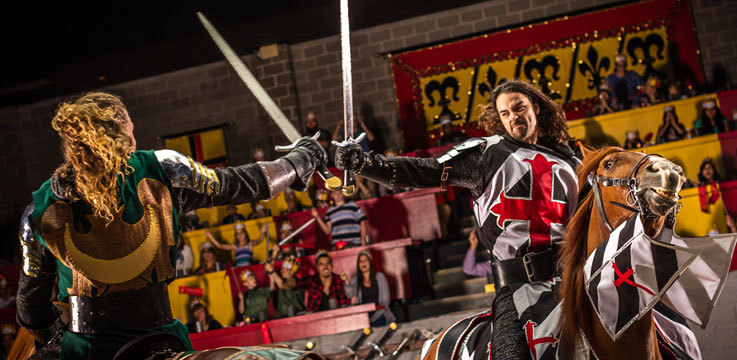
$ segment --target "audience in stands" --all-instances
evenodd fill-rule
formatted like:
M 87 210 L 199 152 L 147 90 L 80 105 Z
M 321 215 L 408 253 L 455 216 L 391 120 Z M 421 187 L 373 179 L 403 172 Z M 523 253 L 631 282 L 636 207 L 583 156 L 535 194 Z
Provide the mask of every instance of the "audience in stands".
M 356 116 L 354 118 L 359 126 L 354 127 L 354 133 L 352 137 L 353 139 L 357 139 L 361 134 L 365 133 L 366 137 L 359 144 L 365 152 L 369 152 L 369 142 L 375 139 L 373 132 L 367 127 L 360 117 Z M 344 134 L 341 130 L 343 126 L 343 122 L 339 121 L 332 135 L 333 140 L 341 142 L 341 141 L 345 140 Z
M 350 301 L 345 294 L 345 285 L 339 275 L 332 273 L 333 267 L 332 259 L 326 251 L 320 251 L 316 256 L 315 260 L 316 274 L 312 276 L 297 280 L 297 287 L 305 290 L 307 299 L 306 306 L 307 311 L 313 312 L 327 310 L 349 305 Z
M 272 290 L 276 290 L 276 300 L 277 318 L 293 316 L 306 310 L 304 302 L 304 291 L 295 289 L 297 284 L 295 276 L 299 268 L 298 260 L 293 256 L 289 256 L 284 259 L 278 272 L 274 271 L 274 268 L 271 262 L 265 264 L 266 273 L 270 278 L 270 286 Z
M 319 144 L 323 147 L 327 154 L 329 154 L 330 141 L 331 139 L 330 133 L 327 129 L 320 128 L 314 112 L 309 112 L 305 120 L 305 136 L 312 137 L 317 131 L 321 132 L 317 140 Z M 333 161 L 329 156 L 329 161 Z
M 191 309 L 191 321 L 187 324 L 187 328 L 190 333 L 195 333 L 207 331 L 212 330 L 221 329 L 222 325 L 210 315 L 206 306 L 202 302 L 196 301 L 193 305 Z
M 374 303 L 378 306 L 384 306 L 384 308 L 376 311 L 369 314 L 370 318 L 370 324 L 372 327 L 385 325 L 395 320 L 396 318 L 389 308 L 391 297 L 389 285 L 385 275 L 376 271 L 370 254 L 366 251 L 362 251 L 358 253 L 356 268 L 356 275 L 349 280 L 347 274 L 341 273 L 341 280 L 346 283 L 345 290 L 346 297 L 351 298 L 356 295 L 356 304 L 363 304 Z
M 605 82 L 599 86 L 598 93 L 598 104 L 593 107 L 589 112 L 589 116 L 596 116 L 616 112 L 617 106 L 613 101 L 611 94 L 611 89 Z
M 284 215 L 305 210 L 305 206 L 298 200 L 293 189 L 287 188 L 284 192 L 284 198 L 287 205 L 287 209 L 283 211 L 280 215 Z
M 626 57 L 622 54 L 618 54 L 615 58 L 615 69 L 613 73 L 606 78 L 606 83 L 613 93 L 614 101 L 625 109 L 629 109 L 633 101 L 637 96 L 639 88 L 643 83 L 641 77 L 635 72 L 630 70 L 626 70 Z
M 463 265 L 463 272 L 469 276 L 485 277 L 491 273 L 491 267 L 489 261 L 476 262 L 476 252 L 478 244 L 478 238 L 476 233 L 477 229 L 470 233 L 468 240 L 469 242 L 469 248 L 464 258 Z
M 362 209 L 354 201 L 348 201 L 340 190 L 330 191 L 330 195 L 335 205 L 327 210 L 326 217 L 326 222 L 321 218 L 316 210 L 312 209 L 311 214 L 316 220 L 321 230 L 326 234 L 331 234 L 331 246 L 337 250 L 348 247 L 353 247 L 365 245 L 366 227 L 366 217 Z
M 640 139 L 639 130 L 628 130 L 625 135 L 625 140 L 623 148 L 628 150 L 631 149 L 637 149 L 642 147 L 646 144 Z
M 445 115 L 441 120 L 442 136 L 438 141 L 436 145 L 441 146 L 459 143 L 469 138 L 465 133 L 453 130 L 452 122 L 449 115 Z
M 233 205 L 229 205 L 226 209 L 228 215 L 225 216 L 222 222 L 222 224 L 228 224 L 245 221 L 246 219 L 243 215 L 238 213 L 237 211 L 237 207 Z
M 694 129 L 697 136 L 698 136 L 727 131 L 727 121 L 726 119 L 717 105 L 715 99 L 707 99 L 702 104 L 702 110 L 700 116 L 694 123 Z
M 244 224 L 242 223 L 236 223 L 234 226 L 235 240 L 235 244 L 223 243 L 219 242 L 211 233 L 208 229 L 204 230 L 206 236 L 212 243 L 216 247 L 221 250 L 234 251 L 235 253 L 235 267 L 246 266 L 253 265 L 253 248 L 259 244 L 265 239 L 268 228 L 268 222 L 264 222 L 261 226 L 259 238 L 256 241 L 252 241 L 249 237 Z
M 329 197 L 329 191 L 324 189 L 317 189 L 315 193 L 315 207 L 318 208 L 328 207 L 330 202 Z
M 193 273 L 197 275 L 202 275 L 207 273 L 220 271 L 222 269 L 222 265 L 216 260 L 215 251 L 212 243 L 207 242 L 201 245 L 200 260 L 200 266 Z
M 191 247 L 185 241 L 181 234 L 177 246 L 176 273 L 176 277 L 185 277 L 191 274 L 194 263 L 194 256 Z
M 267 308 L 271 293 L 269 289 L 265 288 L 258 288 L 257 281 L 255 276 L 250 270 L 246 270 L 241 273 L 241 279 L 246 286 L 243 292 L 238 294 L 239 301 L 238 304 L 238 312 L 246 323 L 260 322 L 267 320 Z
M 358 175 L 354 175 L 354 182 L 358 190 L 357 196 L 359 200 L 364 200 L 369 199 L 375 197 L 373 193 L 362 177 Z
M 302 245 L 303 244 L 301 236 L 298 233 L 280 248 L 276 243 L 272 249 L 272 259 L 281 260 L 292 256 L 298 258 L 300 258 L 306 255 L 306 251 Z M 293 228 L 288 219 L 280 224 L 279 235 L 279 242 L 285 239 L 293 233 Z
M 667 90 L 667 94 L 666 101 L 672 101 L 687 99 L 687 95 L 683 94 L 682 87 L 682 83 L 679 81 L 672 81 L 669 85 Z
M 268 209 L 262 204 L 258 202 L 252 202 L 251 204 L 254 211 L 248 216 L 248 220 L 258 219 L 260 218 L 269 217 L 270 215 L 270 210 Z
M 0 309 L 7 309 L 14 308 L 16 303 L 16 298 L 15 293 L 13 288 L 5 278 L 0 274 Z
M 195 210 L 191 210 L 186 213 L 181 227 L 181 231 L 184 232 L 196 230 L 208 227 L 209 224 L 205 223 L 201 223 L 197 214 Z
M 656 143 L 663 143 L 680 140 L 687 136 L 687 132 L 684 125 L 680 123 L 674 107 L 669 105 L 663 108 L 663 124 L 659 127 L 656 138 Z

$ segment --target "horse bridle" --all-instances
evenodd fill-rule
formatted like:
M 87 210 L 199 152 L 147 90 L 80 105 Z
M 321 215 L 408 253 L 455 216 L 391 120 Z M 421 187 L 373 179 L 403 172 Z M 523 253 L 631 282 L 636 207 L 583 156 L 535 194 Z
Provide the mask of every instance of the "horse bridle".
M 610 201 L 611 204 L 618 206 L 635 213 L 643 213 L 642 205 L 637 197 L 638 185 L 635 175 L 639 169 L 645 162 L 648 159 L 655 156 L 663 158 L 660 154 L 647 154 L 636 163 L 630 172 L 629 176 L 625 178 L 614 178 L 596 174 L 596 171 L 590 175 L 588 180 L 591 186 L 599 213 L 605 225 L 609 232 L 614 231 L 605 212 L 603 202 L 601 196 L 601 192 L 600 187 L 617 186 L 627 186 L 629 190 L 625 199 L 626 205 L 615 201 Z

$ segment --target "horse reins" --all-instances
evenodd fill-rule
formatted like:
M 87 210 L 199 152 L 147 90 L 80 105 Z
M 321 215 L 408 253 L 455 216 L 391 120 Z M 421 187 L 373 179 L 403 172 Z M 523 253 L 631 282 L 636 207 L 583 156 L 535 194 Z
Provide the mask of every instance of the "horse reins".
M 642 213 L 642 207 L 637 197 L 638 184 L 635 175 L 638 170 L 645 162 L 649 158 L 655 156 L 663 158 L 660 154 L 647 154 L 637 162 L 631 171 L 628 177 L 624 178 L 615 178 L 599 175 L 594 172 L 589 178 L 589 182 L 591 186 L 599 213 L 605 225 L 610 233 L 614 230 L 611 225 L 605 212 L 601 194 L 600 187 L 617 186 L 627 186 L 629 190 L 625 199 L 627 205 L 614 201 L 610 201 L 611 204 L 618 206 L 635 213 Z

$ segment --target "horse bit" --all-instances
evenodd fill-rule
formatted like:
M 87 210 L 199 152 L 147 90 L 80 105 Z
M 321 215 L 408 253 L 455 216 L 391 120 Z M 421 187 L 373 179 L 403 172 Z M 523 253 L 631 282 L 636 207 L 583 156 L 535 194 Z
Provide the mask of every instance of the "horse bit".
M 605 213 L 601 195 L 601 191 L 599 187 L 614 186 L 627 186 L 629 190 L 625 199 L 626 205 L 615 201 L 610 201 L 611 204 L 618 206 L 638 214 L 644 213 L 637 195 L 639 189 L 635 175 L 638 170 L 645 162 L 648 159 L 655 156 L 663 158 L 660 154 L 647 154 L 636 163 L 630 172 L 629 176 L 625 178 L 614 178 L 596 174 L 596 173 L 589 175 L 588 181 L 592 188 L 599 213 L 605 225 L 609 232 L 614 231 Z

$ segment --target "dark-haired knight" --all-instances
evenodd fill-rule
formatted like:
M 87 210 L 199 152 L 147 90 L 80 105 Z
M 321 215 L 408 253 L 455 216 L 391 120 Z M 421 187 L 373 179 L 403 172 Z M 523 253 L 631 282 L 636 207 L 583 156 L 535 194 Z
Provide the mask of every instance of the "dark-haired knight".
M 479 236 L 489 252 L 493 269 L 496 293 L 492 309 L 493 328 L 505 331 L 493 331 L 489 348 L 493 359 L 526 359 L 536 352 L 539 356 L 545 351 L 555 352 L 549 347 L 535 351 L 535 341 L 528 347 L 529 337 L 538 338 L 554 337 L 557 325 L 544 322 L 556 306 L 554 290 L 559 281 L 556 273 L 557 245 L 562 240 L 564 227 L 577 206 L 578 186 L 574 170 L 580 160 L 571 146 L 564 114 L 561 107 L 532 85 L 518 80 L 512 80 L 499 85 L 491 94 L 490 102 L 484 107 L 480 121 L 493 136 L 465 141 L 438 158 L 419 158 L 397 157 L 389 159 L 370 153 L 365 153 L 357 146 L 339 148 L 335 161 L 340 169 L 351 169 L 362 176 L 390 187 L 434 187 L 456 186 L 468 188 L 474 197 L 473 206 L 480 230 Z M 475 349 L 477 355 L 487 349 Z
M 38 341 L 35 358 L 90 359 L 110 359 L 130 341 L 144 337 L 155 342 L 143 349 L 183 351 L 192 349 L 186 327 L 172 316 L 166 284 L 175 278 L 175 265 L 180 228 L 177 215 L 198 208 L 222 205 L 233 205 L 276 196 L 288 187 L 303 191 L 316 168 L 326 162 L 326 154 L 317 142 L 309 138 L 300 139 L 291 152 L 277 160 L 220 169 L 210 169 L 173 150 L 137 151 L 132 122 L 125 107 L 118 97 L 97 91 L 60 105 L 51 123 L 61 138 L 63 161 L 49 180 L 33 193 L 33 200 L 24 213 L 19 234 L 25 261 L 19 280 L 17 321 Z M 58 274 L 58 299 L 69 304 L 69 325 L 62 320 L 62 308 L 51 303 L 51 293 Z M 143 355 L 126 358 L 148 358 Z

